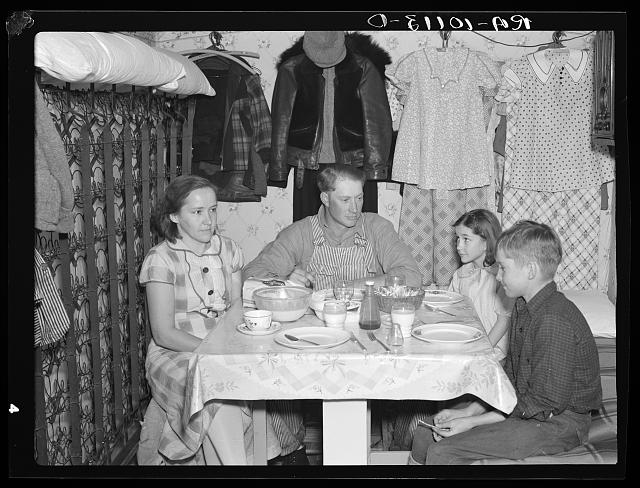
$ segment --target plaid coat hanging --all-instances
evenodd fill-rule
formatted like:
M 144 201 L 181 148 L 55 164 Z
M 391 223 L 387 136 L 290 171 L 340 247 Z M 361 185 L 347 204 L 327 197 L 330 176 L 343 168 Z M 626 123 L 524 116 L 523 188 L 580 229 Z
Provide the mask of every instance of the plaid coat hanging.
M 209 179 L 215 183 L 218 188 L 218 201 L 260 201 L 261 197 L 266 195 L 266 168 L 271 159 L 271 116 L 258 75 L 251 74 L 235 63 L 228 64 L 227 59 L 214 56 L 198 61 L 199 66 L 216 91 L 216 97 L 197 96 L 193 130 L 193 172 Z

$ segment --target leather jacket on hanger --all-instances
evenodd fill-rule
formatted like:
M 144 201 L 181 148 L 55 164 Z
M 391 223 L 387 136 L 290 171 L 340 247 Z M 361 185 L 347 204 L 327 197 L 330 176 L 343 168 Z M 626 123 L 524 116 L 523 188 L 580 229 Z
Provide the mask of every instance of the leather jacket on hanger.
M 389 55 L 366 35 L 351 32 L 345 36 L 347 54 L 344 60 L 335 66 L 334 131 L 334 150 L 337 162 L 356 165 L 363 168 L 368 179 L 373 180 L 387 179 L 392 130 L 391 114 L 385 88 L 384 66 L 391 63 Z M 324 79 L 321 68 L 317 66 L 307 57 L 302 48 L 302 37 L 295 44 L 281 55 L 271 108 L 272 122 L 272 159 L 269 169 L 269 179 L 275 181 L 286 181 L 290 166 L 319 170 L 318 158 L 322 144 L 324 91 Z

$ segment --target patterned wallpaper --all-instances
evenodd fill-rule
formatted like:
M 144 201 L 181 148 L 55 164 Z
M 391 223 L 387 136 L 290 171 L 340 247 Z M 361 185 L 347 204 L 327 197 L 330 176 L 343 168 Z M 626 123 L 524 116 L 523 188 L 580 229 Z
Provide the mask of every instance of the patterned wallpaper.
M 221 202 L 219 206 L 219 224 L 222 231 L 241 245 L 247 261 L 253 259 L 266 243 L 272 241 L 280 230 L 292 222 L 292 183 L 290 178 L 286 189 L 269 187 L 267 196 L 260 202 L 238 203 Z M 276 74 L 275 66 L 280 54 L 302 35 L 305 31 L 218 31 L 222 36 L 221 43 L 225 50 L 255 52 L 260 58 L 245 58 L 261 75 L 261 81 L 267 101 L 270 105 Z M 506 32 L 481 32 L 487 39 L 473 32 L 452 32 L 448 46 L 458 46 L 484 52 L 494 59 L 502 61 L 518 58 L 535 51 L 538 47 L 525 47 L 551 42 L 552 31 Z M 426 46 L 441 46 L 442 41 L 438 32 L 384 31 L 360 31 L 371 36 L 379 44 L 388 51 L 394 63 L 398 62 L 403 56 Z M 157 46 L 179 52 L 185 50 L 206 48 L 211 45 L 210 31 L 165 31 L 156 33 L 140 32 L 134 34 L 147 39 L 155 39 Z M 379 202 L 379 214 L 388 219 L 398 228 L 401 206 L 398 184 L 382 183 L 378 186 Z M 567 47 L 582 49 L 591 45 L 595 34 L 588 31 L 566 31 L 562 41 Z M 609 246 L 601 249 L 599 259 L 602 264 L 609 262 Z M 598 287 L 606 290 L 605 275 Z M 602 213 L 604 218 L 610 218 L 610 211 Z M 507 46 L 493 42 L 489 39 L 514 46 Z M 573 40 L 565 40 L 588 34 Z

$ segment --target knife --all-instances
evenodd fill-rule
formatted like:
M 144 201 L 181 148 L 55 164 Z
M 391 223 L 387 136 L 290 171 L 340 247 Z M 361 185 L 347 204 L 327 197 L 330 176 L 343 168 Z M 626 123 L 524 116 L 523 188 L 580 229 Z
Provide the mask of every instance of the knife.
M 368 352 L 368 351 L 365 347 L 357 338 L 353 332 L 351 332 L 351 340 L 359 345 L 359 346 L 364 352 Z
M 440 312 L 455 317 L 456 315 L 454 314 L 441 309 L 441 308 L 434 307 L 425 303 L 424 304 L 425 308 L 426 308 L 431 311 L 436 312 Z

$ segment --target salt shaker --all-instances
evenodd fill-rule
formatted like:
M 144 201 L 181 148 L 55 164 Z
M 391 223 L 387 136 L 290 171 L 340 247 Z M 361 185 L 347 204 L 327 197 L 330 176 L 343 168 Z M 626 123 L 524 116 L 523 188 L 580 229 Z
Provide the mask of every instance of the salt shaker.
M 388 333 L 387 340 L 388 345 L 398 347 L 404 345 L 404 339 L 402 331 L 400 325 L 396 322 L 392 322 L 391 327 Z

